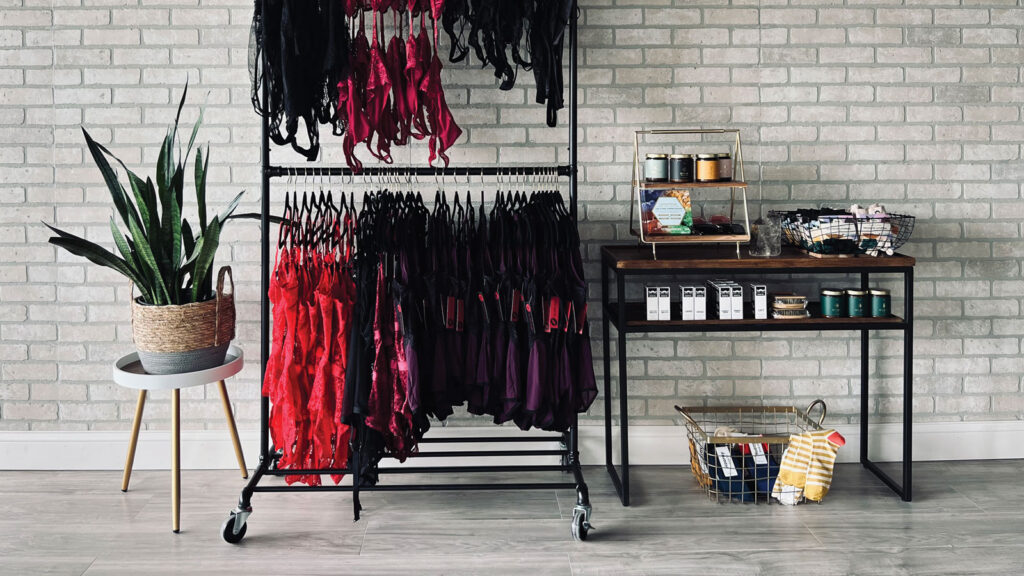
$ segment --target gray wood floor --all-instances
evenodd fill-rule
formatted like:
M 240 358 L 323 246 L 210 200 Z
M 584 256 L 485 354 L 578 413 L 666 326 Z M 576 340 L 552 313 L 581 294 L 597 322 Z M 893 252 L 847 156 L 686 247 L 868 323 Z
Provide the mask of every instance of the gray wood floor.
M 596 528 L 587 542 L 573 542 L 568 528 L 575 496 L 572 491 L 538 491 L 365 493 L 363 519 L 353 524 L 349 494 L 256 494 L 244 542 L 234 547 L 222 541 L 219 527 L 236 501 L 243 481 L 232 470 L 183 473 L 182 533 L 171 534 L 168 472 L 136 472 L 130 492 L 120 493 L 118 472 L 0 472 L 0 574 L 106 575 L 223 574 L 393 574 L 405 576 L 452 574 L 522 575 L 723 574 L 909 574 L 1018 574 L 1024 564 L 1024 460 L 916 464 L 915 502 L 903 503 L 858 465 L 842 465 L 836 470 L 835 486 L 823 504 L 795 507 L 711 503 L 696 489 L 686 467 L 634 467 L 634 506 L 622 508 L 603 469 L 587 468 Z M 480 482 L 479 474 L 465 477 Z

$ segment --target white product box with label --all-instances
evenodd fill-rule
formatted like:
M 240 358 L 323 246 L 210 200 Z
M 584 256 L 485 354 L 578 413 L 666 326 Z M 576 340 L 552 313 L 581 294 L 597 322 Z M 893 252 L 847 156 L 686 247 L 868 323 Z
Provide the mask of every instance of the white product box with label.
M 658 287 L 648 286 L 646 288 L 646 321 L 656 321 L 659 319 L 660 299 L 659 291 Z
M 671 289 L 668 285 L 664 287 L 659 287 L 659 310 L 658 319 L 662 321 L 667 321 L 671 320 Z
M 749 287 L 751 297 L 753 314 L 755 319 L 768 319 L 767 293 L 767 289 L 766 285 L 760 284 L 750 284 Z
M 695 319 L 695 304 L 694 299 L 695 287 L 691 286 L 680 286 L 682 300 L 681 304 L 682 320 L 686 321 Z
M 707 320 L 707 291 L 705 286 L 694 286 L 693 308 L 694 310 L 694 320 Z

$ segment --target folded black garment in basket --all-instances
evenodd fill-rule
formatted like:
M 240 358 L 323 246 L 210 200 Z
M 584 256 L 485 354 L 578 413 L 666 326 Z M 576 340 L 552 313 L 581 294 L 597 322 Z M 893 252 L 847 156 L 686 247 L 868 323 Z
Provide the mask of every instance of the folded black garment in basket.
M 753 492 L 748 488 L 741 468 L 737 466 L 732 446 L 728 444 L 717 444 L 707 443 L 705 451 L 705 458 L 707 462 L 709 476 L 712 482 L 712 489 L 721 495 L 730 498 L 736 498 L 746 502 L 754 501 L 755 497 Z

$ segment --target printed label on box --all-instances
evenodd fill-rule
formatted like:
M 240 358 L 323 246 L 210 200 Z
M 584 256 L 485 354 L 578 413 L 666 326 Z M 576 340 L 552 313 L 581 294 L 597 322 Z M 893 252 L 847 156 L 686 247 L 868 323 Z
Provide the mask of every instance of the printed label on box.
M 694 287 L 694 320 L 707 320 L 707 314 L 706 316 L 707 305 L 706 288 L 702 286 Z
M 731 315 L 732 319 L 743 319 L 743 287 L 734 284 L 731 288 Z
M 659 312 L 658 319 L 664 321 L 671 320 L 671 291 L 670 287 L 659 287 Z
M 659 290 L 655 287 L 646 287 L 646 321 L 657 321 L 659 317 L 659 310 L 660 306 L 659 297 Z
M 681 286 L 682 302 L 682 318 L 684 321 L 689 320 L 695 320 L 694 311 L 694 295 L 695 289 L 691 286 Z

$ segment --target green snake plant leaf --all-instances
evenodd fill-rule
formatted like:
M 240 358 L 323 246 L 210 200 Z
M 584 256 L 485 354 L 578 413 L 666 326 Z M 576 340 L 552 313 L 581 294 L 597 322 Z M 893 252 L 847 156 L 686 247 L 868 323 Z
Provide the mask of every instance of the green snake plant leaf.
M 141 218 L 142 226 L 148 236 L 159 226 L 159 222 L 155 198 L 150 203 L 146 182 L 126 167 L 122 162 L 122 166 L 128 175 L 129 181 Z
M 207 232 L 203 234 L 196 247 L 196 258 L 192 278 L 193 282 L 192 291 L 192 301 L 197 302 L 201 298 L 206 298 L 209 294 L 200 294 L 200 291 L 206 283 L 211 270 L 215 254 L 219 245 L 220 229 L 219 221 L 215 219 L 210 222 Z
M 192 148 L 194 144 L 199 128 L 204 118 L 204 109 L 200 107 L 199 117 L 194 125 L 184 157 L 187 159 L 191 153 Z
M 231 217 L 234 211 L 236 210 L 245 191 L 243 190 L 235 197 L 218 217 L 219 222 L 222 229 L 227 220 Z
M 158 155 L 157 166 L 157 178 L 156 182 L 159 193 L 161 197 L 171 188 L 172 168 L 174 164 L 173 155 L 173 137 L 172 133 L 169 129 L 163 141 Z
M 177 130 L 180 120 L 182 110 L 186 100 L 189 79 L 187 78 L 177 110 L 174 123 L 172 142 L 177 139 Z
M 188 221 L 184 219 L 181 226 L 181 235 L 184 247 L 184 257 L 186 260 L 190 260 L 195 249 L 196 241 L 191 226 Z
M 120 230 L 113 216 L 110 216 L 110 230 L 116 246 L 122 257 L 125 261 L 127 265 L 138 278 L 140 272 L 134 269 L 132 250 L 126 238 Z
M 147 177 L 145 185 L 147 203 L 149 207 L 150 215 L 150 241 L 151 245 L 161 245 L 163 241 L 160 224 L 158 193 L 156 187 L 151 178 Z
M 63 231 L 44 223 L 47 227 L 57 235 L 49 239 L 50 243 L 66 250 L 74 255 L 83 257 L 98 265 L 110 268 L 121 274 L 139 286 L 141 291 L 145 285 L 141 277 L 136 274 L 126 261 L 120 258 L 101 246 L 72 234 Z
M 207 224 L 207 216 L 206 187 L 209 157 L 207 147 L 207 154 L 204 159 L 201 146 L 196 151 L 195 166 L 195 185 L 199 218 L 200 232 L 202 234 L 206 232 Z
M 123 222 L 127 223 L 132 216 L 137 217 L 124 189 L 117 177 L 116 173 L 105 156 L 110 153 L 104 147 L 93 140 L 87 130 L 82 130 L 92 157 L 99 168 L 110 193 L 115 207 Z
M 149 303 L 155 305 L 164 305 L 173 303 L 159 266 L 149 243 L 145 241 L 140 241 L 135 243 L 136 250 L 143 266 L 143 272 L 149 280 L 147 285 L 151 286 L 153 299 Z M 142 234 L 135 222 L 129 221 L 129 230 L 133 237 L 141 238 Z

